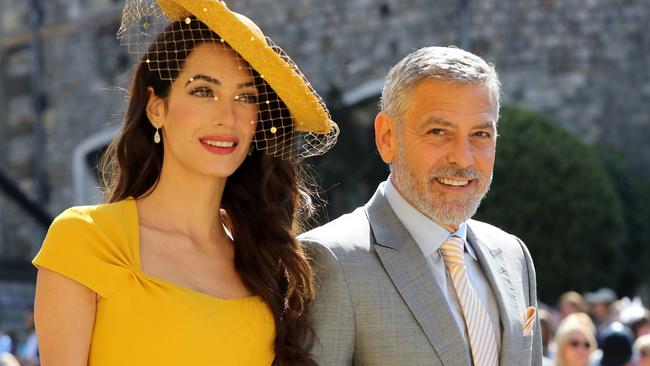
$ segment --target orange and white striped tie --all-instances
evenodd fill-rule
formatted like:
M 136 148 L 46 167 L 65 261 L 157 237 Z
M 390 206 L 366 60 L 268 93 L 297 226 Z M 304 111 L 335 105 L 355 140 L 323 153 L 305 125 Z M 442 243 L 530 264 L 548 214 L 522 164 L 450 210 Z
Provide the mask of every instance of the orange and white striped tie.
M 452 236 L 441 246 L 440 251 L 444 259 L 447 270 L 452 280 L 459 302 L 461 306 L 469 338 L 472 357 L 475 366 L 494 366 L 498 365 L 498 349 L 495 336 L 494 327 L 490 319 L 487 311 L 469 280 L 464 261 L 464 243 L 462 239 L 454 236 Z

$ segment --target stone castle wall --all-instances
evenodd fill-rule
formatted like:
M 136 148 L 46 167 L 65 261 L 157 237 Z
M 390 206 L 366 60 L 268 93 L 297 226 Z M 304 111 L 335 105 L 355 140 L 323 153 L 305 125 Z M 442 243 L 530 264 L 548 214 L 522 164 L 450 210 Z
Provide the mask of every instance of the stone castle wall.
M 640 169 L 650 170 L 650 150 L 646 143 L 650 138 L 650 7 L 647 0 L 468 0 L 464 9 L 463 1 L 433 0 L 229 0 L 230 8 L 244 13 L 254 20 L 295 60 L 320 93 L 325 95 L 332 87 L 341 90 L 349 103 L 357 103 L 365 97 L 376 97 L 388 69 L 411 50 L 428 45 L 458 45 L 467 37 L 469 49 L 494 63 L 502 79 L 505 102 L 514 102 L 547 114 L 587 141 L 612 144 L 630 155 Z M 114 37 L 120 18 L 122 2 L 107 0 L 41 0 L 44 11 L 43 47 L 44 73 L 42 81 L 47 101 L 42 123 L 47 136 L 43 156 L 46 165 L 50 198 L 45 207 L 53 214 L 74 203 L 72 160 L 79 143 L 120 123 L 126 93 L 132 61 Z M 30 96 L 30 58 L 28 18 L 28 1 L 0 0 L 0 167 L 14 178 L 27 193 L 33 191 L 34 119 Z M 14 230 L 30 220 L 0 193 L 0 257 L 30 258 L 38 248 L 43 233 L 36 230 Z M 345 123 L 340 124 L 345 134 Z

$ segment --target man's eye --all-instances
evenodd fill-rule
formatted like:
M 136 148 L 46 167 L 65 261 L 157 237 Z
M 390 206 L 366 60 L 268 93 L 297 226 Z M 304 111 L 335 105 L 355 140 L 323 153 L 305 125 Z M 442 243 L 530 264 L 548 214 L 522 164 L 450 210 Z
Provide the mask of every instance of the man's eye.
M 213 92 L 210 88 L 206 87 L 197 87 L 199 88 L 192 89 L 189 94 L 199 97 L 213 97 Z
M 480 132 L 476 132 L 475 135 L 482 138 L 490 138 L 492 137 L 491 133 L 484 131 L 478 131 Z
M 441 129 L 431 129 L 429 132 L 429 134 L 441 136 L 446 134 L 445 130 Z
M 253 94 L 242 94 L 244 95 L 239 95 L 236 99 L 244 103 L 250 104 L 254 104 L 258 103 L 258 96 Z

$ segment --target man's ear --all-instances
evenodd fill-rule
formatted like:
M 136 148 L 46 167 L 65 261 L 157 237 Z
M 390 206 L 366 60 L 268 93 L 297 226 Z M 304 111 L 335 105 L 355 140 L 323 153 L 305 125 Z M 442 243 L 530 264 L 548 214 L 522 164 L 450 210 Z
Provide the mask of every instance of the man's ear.
M 374 124 L 375 130 L 375 140 L 378 151 L 383 161 L 387 164 L 391 164 L 394 160 L 397 149 L 396 142 L 397 144 L 397 127 L 395 122 L 387 113 L 382 111 L 377 114 Z
M 146 107 L 146 113 L 149 120 L 155 128 L 162 128 L 164 124 L 165 110 L 165 101 L 161 98 L 156 95 L 152 86 L 147 88 L 149 96 Z

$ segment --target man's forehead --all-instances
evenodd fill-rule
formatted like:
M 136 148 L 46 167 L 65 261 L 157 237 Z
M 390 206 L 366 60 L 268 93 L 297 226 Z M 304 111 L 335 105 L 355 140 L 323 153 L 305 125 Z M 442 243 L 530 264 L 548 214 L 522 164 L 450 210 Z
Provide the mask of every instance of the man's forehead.
M 498 103 L 496 98 L 488 86 L 481 84 L 464 84 L 432 79 L 429 79 L 419 82 L 406 99 L 411 108 L 420 109 L 437 109 L 441 112 L 447 111 L 457 113 L 478 113 L 482 112 L 491 113 L 496 115 L 498 107 Z

